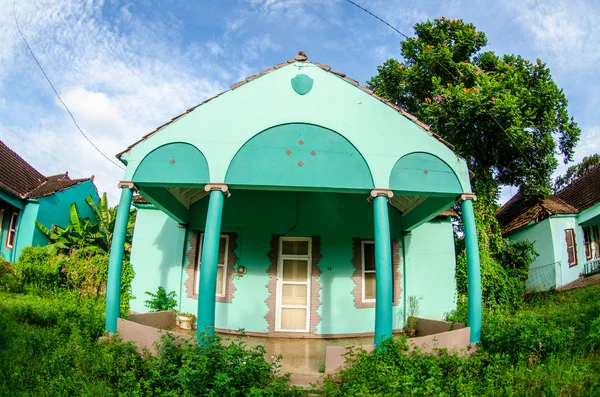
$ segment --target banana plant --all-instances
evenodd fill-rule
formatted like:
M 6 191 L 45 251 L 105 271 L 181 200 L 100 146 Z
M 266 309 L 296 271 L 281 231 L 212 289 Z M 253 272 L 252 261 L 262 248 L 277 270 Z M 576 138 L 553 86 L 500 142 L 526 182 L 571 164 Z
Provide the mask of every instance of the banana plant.
M 65 229 L 55 224 L 49 229 L 38 221 L 36 221 L 37 228 L 51 241 L 47 249 L 54 253 L 61 252 L 68 252 L 75 249 L 84 249 L 91 253 L 106 253 L 104 238 L 104 234 L 99 229 L 98 224 L 94 224 L 89 218 L 82 219 L 77 210 L 76 204 L 72 203 L 70 207 L 70 223 Z
M 111 246 L 117 210 L 117 207 L 109 208 L 106 194 L 104 191 L 97 205 L 90 194 L 85 200 L 94 213 L 98 222 L 99 230 L 103 235 L 104 242 L 109 249 Z

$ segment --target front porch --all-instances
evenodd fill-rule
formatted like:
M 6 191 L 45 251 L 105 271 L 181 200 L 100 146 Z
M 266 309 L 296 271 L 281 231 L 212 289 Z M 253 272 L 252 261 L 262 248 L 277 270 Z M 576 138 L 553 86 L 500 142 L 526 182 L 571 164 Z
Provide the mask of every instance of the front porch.
M 268 337 L 318 337 L 372 334 L 376 302 L 376 271 L 372 205 L 360 194 L 238 190 L 228 198 L 223 210 L 216 281 L 215 324 L 216 331 L 241 329 Z M 408 298 L 412 296 L 418 298 L 420 315 L 441 319 L 445 313 L 455 309 L 454 246 L 450 213 L 439 215 L 409 233 L 404 233 L 401 227 L 401 212 L 390 206 L 390 254 L 391 326 L 393 330 L 401 329 L 406 323 Z M 137 273 L 131 285 L 135 296 L 144 296 L 144 291 L 154 291 L 160 286 L 177 292 L 178 311 L 196 313 L 200 299 L 208 299 L 199 287 L 202 267 L 202 245 L 208 210 L 208 200 L 199 200 L 191 205 L 187 229 L 180 228 L 176 222 L 150 204 L 138 204 L 138 224 L 132 245 L 145 247 L 132 252 L 131 260 Z M 132 300 L 132 310 L 144 312 L 143 299 Z
M 292 382 L 296 384 L 305 384 L 318 381 L 322 374 L 332 372 L 344 365 L 344 354 L 351 348 L 363 348 L 368 351 L 373 351 L 372 336 L 361 336 L 342 338 L 338 337 L 315 339 L 317 338 L 275 338 L 226 332 L 217 332 L 224 344 L 230 343 L 232 339 L 237 339 L 249 347 L 264 346 L 267 360 L 281 355 L 281 373 L 292 373 Z M 177 326 L 175 312 L 162 312 L 131 314 L 128 320 L 119 319 L 118 326 L 119 334 L 123 340 L 133 342 L 141 352 L 144 348 L 154 353 L 155 345 L 166 332 L 177 338 L 196 339 L 195 331 L 183 330 Z M 443 321 L 416 319 L 416 335 L 407 339 L 407 345 L 412 349 L 417 347 L 425 353 L 437 348 L 468 353 L 472 347 L 469 341 L 469 329 L 462 324 L 453 324 Z

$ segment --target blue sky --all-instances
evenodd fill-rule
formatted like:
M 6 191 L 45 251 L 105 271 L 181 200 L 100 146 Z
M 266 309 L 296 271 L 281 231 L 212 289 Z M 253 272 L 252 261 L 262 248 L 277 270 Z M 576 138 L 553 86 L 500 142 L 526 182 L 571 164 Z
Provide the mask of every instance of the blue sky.
M 85 132 L 111 158 L 129 144 L 181 112 L 250 75 L 293 57 L 299 49 L 305 51 L 311 60 L 327 64 L 363 83 L 376 73 L 376 67 L 389 57 L 398 57 L 401 36 L 343 0 L 288 0 L 116 1 L 18 0 L 16 6 L 21 27 L 38 58 Z M 600 34 L 600 2 L 571 0 L 435 1 L 356 0 L 360 4 L 378 14 L 410 36 L 415 22 L 443 16 L 470 21 L 487 34 L 491 49 L 499 53 L 516 53 L 530 59 L 540 58 L 549 65 L 558 84 L 567 94 L 571 114 L 575 116 L 583 132 L 574 160 L 600 151 L 600 67 L 600 46 L 596 43 Z M 72 177 L 95 175 L 98 188 L 109 193 L 112 204 L 116 204 L 118 192 L 115 186 L 123 172 L 100 156 L 78 132 L 50 89 L 17 33 L 12 12 L 13 0 L 0 1 L 0 138 L 44 174 L 52 174 L 69 170 Z M 503 192 L 503 200 L 516 190 L 508 188 Z

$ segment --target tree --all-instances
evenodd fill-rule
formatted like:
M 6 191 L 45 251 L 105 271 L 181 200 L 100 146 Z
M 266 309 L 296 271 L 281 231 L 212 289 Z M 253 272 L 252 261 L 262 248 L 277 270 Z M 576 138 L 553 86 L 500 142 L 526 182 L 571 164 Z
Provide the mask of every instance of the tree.
M 475 25 L 443 18 L 416 24 L 414 28 L 416 35 L 401 42 L 402 62 L 391 58 L 378 67 L 378 73 L 366 84 L 376 93 L 406 110 L 431 126 L 433 130 L 455 146 L 455 152 L 465 158 L 469 169 L 474 172 L 473 190 L 478 196 L 476 211 L 481 242 L 497 252 L 503 245 L 499 227 L 495 218 L 500 185 L 517 185 L 525 197 L 542 197 L 549 194 L 552 186 L 551 175 L 558 165 L 555 154 L 560 154 L 566 162 L 571 160 L 581 130 L 568 114 L 566 97 L 553 81 L 549 70 L 541 60 L 532 62 L 516 55 L 499 56 L 490 51 L 481 51 L 487 44 L 485 33 L 477 31 Z
M 584 157 L 580 163 L 570 167 L 566 171 L 565 175 L 557 177 L 554 184 L 554 193 L 556 193 L 573 182 L 576 179 L 582 176 L 591 170 L 591 169 L 600 164 L 600 154 L 594 154 L 589 156 Z

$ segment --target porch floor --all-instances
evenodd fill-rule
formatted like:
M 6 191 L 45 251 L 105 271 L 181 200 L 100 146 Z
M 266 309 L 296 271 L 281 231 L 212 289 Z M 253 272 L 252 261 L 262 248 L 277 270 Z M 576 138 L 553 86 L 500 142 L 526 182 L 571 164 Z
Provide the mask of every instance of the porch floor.
M 298 338 L 294 339 L 252 336 L 236 336 L 229 334 L 223 334 L 219 333 L 225 343 L 233 339 L 239 338 L 249 347 L 253 347 L 261 345 L 266 349 L 265 357 L 269 360 L 274 356 L 281 355 L 281 372 L 296 375 L 317 375 L 325 373 L 325 367 L 326 347 L 331 346 L 360 346 L 373 344 L 373 336 L 363 337 L 333 338 L 329 339 L 307 338 Z M 178 327 L 173 327 L 170 331 L 187 334 L 195 336 L 196 331 L 184 330 Z
M 566 284 L 556 290 L 562 292 L 577 289 L 583 288 L 595 285 L 600 284 L 600 272 L 586 277 L 582 277 L 570 283 Z

